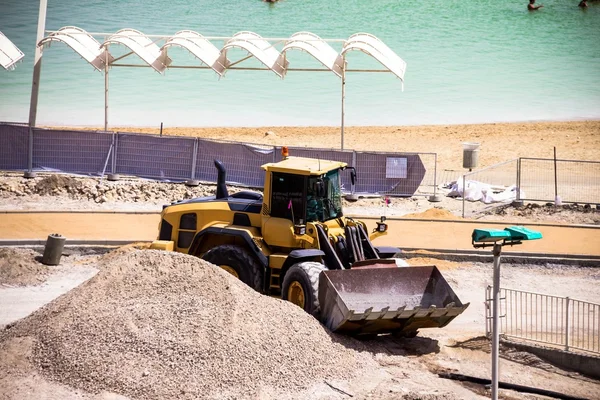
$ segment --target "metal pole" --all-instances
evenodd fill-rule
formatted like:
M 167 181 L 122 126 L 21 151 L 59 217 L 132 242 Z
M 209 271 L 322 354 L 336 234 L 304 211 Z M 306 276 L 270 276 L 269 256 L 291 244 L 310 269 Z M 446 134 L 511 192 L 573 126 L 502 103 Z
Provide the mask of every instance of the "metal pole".
M 462 203 L 462 218 L 466 217 L 465 216 L 465 196 L 466 188 L 465 183 L 466 185 L 466 179 L 464 173 L 462 177 L 463 182 L 463 186 Z
M 342 88 L 341 111 L 341 150 L 344 150 L 344 135 L 345 113 L 345 81 L 346 63 L 345 56 L 343 56 L 342 59 Z
M 499 365 L 498 361 L 499 357 L 499 304 L 500 280 L 500 256 L 502 245 L 494 242 L 493 253 L 494 258 L 493 265 L 493 315 L 492 338 L 492 400 L 498 400 L 498 369 Z
M 566 297 L 566 302 L 565 323 L 565 351 L 569 351 L 569 302 L 570 298 Z
M 104 73 L 104 87 L 105 91 L 104 96 L 105 103 L 104 118 L 104 131 L 108 131 L 108 112 L 109 104 L 108 106 L 109 89 L 108 84 L 109 86 L 108 69 L 108 65 L 109 64 L 105 63 Z M 107 55 L 107 59 L 108 61 L 108 57 Z M 107 51 L 106 54 L 108 54 Z
M 554 179 L 555 197 L 555 204 L 558 205 L 558 201 L 557 184 L 557 168 L 556 151 L 556 147 L 554 147 Z
M 42 46 L 38 46 L 38 43 L 44 38 L 47 4 L 47 0 L 40 0 L 39 6 L 38 25 L 34 61 L 34 67 L 32 81 L 32 88 L 30 104 L 29 121 L 29 137 L 28 172 L 23 175 L 27 178 L 32 178 L 36 175 L 32 172 L 33 164 L 33 129 L 36 123 L 37 109 L 42 60 L 42 56 L 43 50 Z

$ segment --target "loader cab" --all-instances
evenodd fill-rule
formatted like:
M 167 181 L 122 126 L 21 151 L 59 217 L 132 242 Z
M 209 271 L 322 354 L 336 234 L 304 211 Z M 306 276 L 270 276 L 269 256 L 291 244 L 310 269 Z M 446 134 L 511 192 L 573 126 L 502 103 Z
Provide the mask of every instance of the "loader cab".
M 262 231 L 265 242 L 271 246 L 278 246 L 288 248 L 302 247 L 298 240 L 298 236 L 301 232 L 298 228 L 309 222 L 323 222 L 343 216 L 340 171 L 346 167 L 346 163 L 297 157 L 288 157 L 281 162 L 262 165 L 266 172 L 265 180 L 262 225 Z

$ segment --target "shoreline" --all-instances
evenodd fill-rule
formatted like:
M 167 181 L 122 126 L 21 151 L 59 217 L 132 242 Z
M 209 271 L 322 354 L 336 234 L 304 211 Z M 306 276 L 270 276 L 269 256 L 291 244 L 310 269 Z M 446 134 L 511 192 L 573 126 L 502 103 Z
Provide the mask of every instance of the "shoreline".
M 479 168 L 485 167 L 520 157 L 552 158 L 555 146 L 558 159 L 598 161 L 600 152 L 600 120 L 581 120 L 583 121 L 496 123 L 447 125 L 375 126 L 346 126 L 344 134 L 344 150 L 362 151 L 436 153 L 439 168 L 454 170 L 462 170 L 462 142 L 480 142 Z M 322 126 L 266 126 L 258 127 L 163 127 L 163 136 L 197 137 L 207 139 L 233 141 L 251 144 L 298 147 L 313 147 L 329 149 L 340 149 L 341 145 L 340 127 Z M 108 131 L 159 135 L 160 127 L 110 127 Z M 77 130 L 102 130 L 102 127 L 89 127 L 61 126 L 54 129 Z

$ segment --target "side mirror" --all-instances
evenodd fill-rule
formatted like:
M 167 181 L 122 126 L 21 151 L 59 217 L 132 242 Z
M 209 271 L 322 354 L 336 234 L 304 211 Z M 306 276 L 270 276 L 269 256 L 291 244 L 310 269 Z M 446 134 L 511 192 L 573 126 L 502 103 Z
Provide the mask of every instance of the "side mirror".
M 352 185 L 355 185 L 356 177 L 356 173 L 355 169 L 352 169 L 351 172 L 351 181 Z

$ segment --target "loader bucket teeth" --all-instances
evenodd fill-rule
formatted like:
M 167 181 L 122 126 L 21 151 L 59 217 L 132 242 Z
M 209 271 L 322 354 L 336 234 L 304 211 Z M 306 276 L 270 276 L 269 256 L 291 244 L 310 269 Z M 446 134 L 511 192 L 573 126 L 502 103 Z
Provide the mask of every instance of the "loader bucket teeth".
M 321 321 L 332 331 L 354 336 L 388 333 L 401 334 L 409 334 L 423 328 L 442 328 L 464 311 L 469 305 L 461 302 L 435 266 L 400 268 L 365 268 L 325 271 L 320 275 L 319 290 L 319 300 L 321 307 Z

